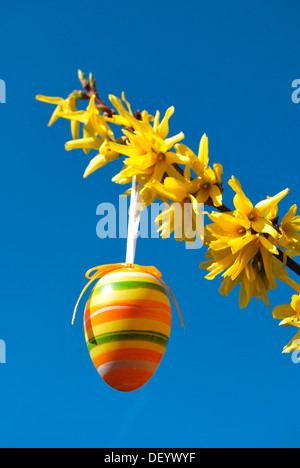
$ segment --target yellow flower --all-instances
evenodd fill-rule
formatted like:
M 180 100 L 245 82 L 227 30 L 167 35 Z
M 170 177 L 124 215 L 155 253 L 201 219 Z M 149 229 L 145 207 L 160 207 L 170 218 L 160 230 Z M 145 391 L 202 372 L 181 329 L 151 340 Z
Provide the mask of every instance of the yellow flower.
M 125 165 L 120 173 L 113 177 L 112 181 L 119 184 L 124 185 L 132 182 L 134 176 L 136 176 L 136 178 L 137 182 L 141 182 L 145 180 L 145 175 L 147 174 L 150 176 L 152 172 L 150 168 L 147 172 L 146 170 L 129 167 Z M 113 151 L 111 144 L 109 146 L 112 151 Z
M 220 188 L 222 181 L 223 168 L 221 164 L 214 164 L 213 169 L 209 167 L 208 138 L 204 134 L 200 142 L 198 156 L 196 156 L 190 148 L 183 144 L 177 144 L 175 147 L 177 154 L 189 158 L 191 168 L 198 177 L 197 193 L 196 197 L 198 202 L 205 204 L 210 198 L 212 201 L 214 206 L 218 207 L 222 206 L 222 192 Z
M 244 194 L 238 181 L 233 178 L 230 182 L 237 193 L 234 201 L 236 209 L 234 212 L 222 213 L 214 212 L 208 215 L 213 224 L 206 225 L 206 244 L 210 247 L 207 256 L 208 260 L 199 266 L 208 271 L 207 279 L 213 279 L 221 273 L 223 277 L 220 293 L 227 296 L 234 287 L 241 283 L 240 302 L 241 309 L 246 307 L 252 297 L 262 298 L 269 307 L 268 291 L 277 287 L 276 278 L 297 289 L 297 284 L 290 278 L 284 267 L 275 256 L 279 254 L 277 247 L 279 240 L 279 233 L 273 226 L 272 219 L 276 227 L 277 206 L 279 200 L 288 193 L 288 190 L 282 192 L 278 195 L 261 202 L 254 207 Z M 290 222 L 294 219 L 291 215 L 283 219 Z M 297 226 L 297 219 L 292 226 Z
M 217 179 L 215 171 L 209 167 L 204 170 L 202 175 L 198 177 L 198 192 L 196 196 L 198 203 L 206 203 L 210 199 L 211 199 L 215 207 L 219 207 L 223 205 L 222 197 L 222 193 L 218 185 L 219 183 L 218 179 Z
M 93 172 L 108 163 L 119 158 L 120 154 L 112 150 L 108 146 L 108 139 L 114 140 L 114 135 L 107 122 L 105 117 L 101 115 L 100 110 L 96 107 L 95 100 L 95 95 L 93 95 L 85 111 L 77 111 L 76 106 L 76 99 L 72 98 L 65 100 L 58 98 L 49 98 L 42 96 L 37 96 L 37 99 L 45 102 L 49 102 L 57 105 L 49 124 L 51 125 L 60 117 L 71 120 L 71 125 L 73 132 L 73 140 L 66 143 L 65 147 L 67 151 L 78 149 L 83 149 L 86 154 L 93 150 L 97 150 L 98 154 L 89 164 L 85 172 L 84 177 L 86 177 Z M 81 122 L 83 125 L 83 138 L 79 138 L 79 128 Z
M 113 181 L 119 183 L 126 183 L 132 180 L 134 175 L 138 176 L 140 180 L 144 180 L 148 184 L 154 180 L 161 181 L 165 173 L 167 173 L 173 164 L 184 164 L 189 162 L 188 157 L 179 156 L 171 150 L 175 143 L 183 139 L 184 135 L 182 132 L 172 138 L 167 138 L 169 131 L 168 120 L 174 112 L 174 107 L 169 108 L 160 123 L 160 113 L 157 112 L 152 126 L 148 121 L 142 121 L 137 119 L 129 112 L 124 107 L 119 99 L 114 96 L 110 96 L 110 100 L 121 116 L 126 118 L 130 124 L 132 131 L 128 130 L 122 130 L 127 138 L 127 144 L 123 145 L 112 142 L 109 145 L 112 150 L 127 156 L 124 162 L 125 166 L 118 175 L 114 177 Z M 148 203 L 154 200 L 150 184 L 141 193 L 142 197 L 148 191 Z
M 246 267 L 259 254 L 261 255 L 265 272 L 274 289 L 276 287 L 276 283 L 274 283 L 274 277 L 272 269 L 272 255 L 278 252 L 275 246 L 267 239 L 262 236 L 256 235 L 250 235 L 243 239 L 235 239 L 236 242 L 230 240 L 230 247 L 227 247 L 225 242 L 218 240 L 212 242 L 211 247 L 215 261 L 207 268 L 210 273 L 205 277 L 208 279 L 214 279 L 217 275 L 226 270 L 223 274 L 224 277 L 230 276 L 232 280 L 235 280 Z M 220 263 L 214 253 L 220 251 L 226 254 Z
M 287 304 L 278 306 L 274 308 L 273 313 L 273 318 L 281 320 L 280 325 L 288 326 L 292 325 L 300 328 L 300 295 L 293 295 L 291 304 Z
M 245 309 L 253 297 L 255 297 L 260 301 L 261 297 L 265 304 L 270 307 L 268 296 L 270 285 L 264 271 L 261 267 L 262 265 L 257 261 L 252 264 L 250 262 L 234 281 L 230 276 L 223 279 L 219 291 L 221 295 L 229 296 L 228 295 L 236 285 L 241 284 L 239 301 L 241 309 Z
M 162 238 L 168 238 L 175 230 L 175 239 L 181 241 L 194 242 L 197 234 L 201 239 L 201 232 L 196 232 L 198 227 L 201 228 L 203 224 L 197 223 L 197 216 L 200 215 L 199 208 L 196 198 L 191 193 L 193 189 L 193 185 L 190 181 L 180 180 L 175 178 L 167 177 L 162 184 L 157 181 L 153 181 L 151 186 L 156 193 L 163 199 L 169 199 L 174 202 L 156 218 L 156 222 L 159 226 L 158 232 L 160 232 Z
M 122 99 L 127 107 L 127 111 L 119 100 L 113 96 L 110 97 L 111 101 L 117 110 L 118 110 L 119 114 L 115 114 L 111 117 L 106 119 L 108 122 L 125 127 L 126 128 L 131 127 L 132 123 L 131 117 L 135 118 L 134 117 L 129 102 L 125 99 L 125 94 L 123 91 L 122 95 Z M 149 115 L 147 111 L 144 110 L 140 115 L 141 121 L 148 123 L 153 121 L 153 116 Z M 130 119 L 128 116 L 129 113 Z
M 279 267 L 280 263 L 273 255 L 278 255 L 277 242 L 278 236 L 276 230 L 273 238 L 270 234 L 255 232 L 253 228 L 253 224 L 246 214 L 238 210 L 234 212 L 228 213 L 220 213 L 214 212 L 208 215 L 213 223 L 205 227 L 210 234 L 210 238 L 208 242 L 210 248 L 208 254 L 209 260 L 201 264 L 200 267 L 208 270 L 207 279 L 213 279 L 218 275 L 222 273 L 224 279 L 220 290 L 221 294 L 226 295 L 237 285 L 241 283 L 240 305 L 243 309 L 255 295 L 258 299 L 262 297 L 265 303 L 269 306 L 267 294 L 270 288 L 273 290 L 277 287 L 275 277 L 283 281 L 288 282 Z M 272 235 L 274 231 L 270 231 Z
M 289 189 L 284 190 L 275 196 L 267 199 L 260 202 L 254 207 L 251 201 L 247 198 L 242 189 L 240 182 L 234 177 L 229 182 L 229 184 L 236 193 L 234 200 L 235 209 L 246 215 L 251 223 L 251 227 L 258 233 L 270 234 L 276 240 L 278 236 L 278 232 L 274 229 L 272 221 L 267 218 L 274 214 L 274 209 L 283 198 L 289 193 Z
M 248 264 L 234 281 L 229 275 L 222 280 L 222 284 L 219 290 L 220 294 L 227 296 L 231 292 L 233 288 L 239 284 L 241 284 L 240 295 L 240 308 L 245 309 L 253 297 L 255 297 L 260 301 L 261 297 L 265 303 L 269 308 L 270 306 L 268 295 L 271 285 L 269 279 L 266 274 L 265 267 L 261 257 L 258 256 L 254 258 L 253 262 Z M 290 279 L 288 274 L 283 266 L 277 258 L 273 256 L 272 259 L 272 271 L 275 277 L 276 278 L 292 286 L 296 284 L 294 281 Z
M 284 216 L 280 225 L 279 224 L 279 229 L 282 235 L 279 240 L 279 245 L 284 248 L 289 248 L 288 255 L 292 256 L 300 254 L 300 216 L 296 216 L 297 209 L 297 205 L 293 205 L 290 209 L 288 213 Z
M 77 109 L 77 100 L 71 96 L 65 99 L 58 97 L 49 97 L 41 95 L 37 95 L 36 98 L 39 101 L 51 104 L 56 105 L 56 107 L 49 122 L 48 126 L 50 126 L 62 116 L 61 114 L 67 114 L 75 112 Z M 79 135 L 79 122 L 73 121 L 71 123 L 71 131 L 73 139 L 78 139 Z
M 198 206 L 196 198 L 192 195 L 194 191 L 193 188 L 193 182 L 186 180 L 182 177 L 182 181 L 176 178 L 170 177 L 166 177 L 163 184 L 157 181 L 153 181 L 151 185 L 154 190 L 159 194 L 164 197 L 178 203 L 184 203 L 182 202 L 192 203 L 194 212 L 197 214 L 198 212 Z
M 120 156 L 120 154 L 110 149 L 108 140 L 105 140 L 101 146 L 100 149 L 99 154 L 92 159 L 89 164 L 84 174 L 84 178 L 91 174 L 100 168 L 104 167 L 107 164 L 113 161 L 118 159 Z
M 275 307 L 273 311 L 273 317 L 276 319 L 281 320 L 280 325 L 290 326 L 294 326 L 300 328 L 300 295 L 293 295 L 291 304 L 286 304 Z M 288 353 L 293 352 L 300 349 L 300 330 L 297 334 L 291 341 L 283 350 L 283 353 Z M 298 284 L 295 289 L 300 293 L 300 286 Z
M 101 115 L 95 104 L 95 95 L 93 95 L 90 100 L 89 104 L 86 111 L 78 111 L 70 113 L 60 113 L 59 116 L 78 123 L 83 123 L 83 139 L 80 141 L 66 143 L 66 149 L 68 150 L 82 148 L 87 155 L 91 149 L 99 149 L 105 139 L 109 138 L 114 140 L 114 135 L 107 122 L 105 117 Z

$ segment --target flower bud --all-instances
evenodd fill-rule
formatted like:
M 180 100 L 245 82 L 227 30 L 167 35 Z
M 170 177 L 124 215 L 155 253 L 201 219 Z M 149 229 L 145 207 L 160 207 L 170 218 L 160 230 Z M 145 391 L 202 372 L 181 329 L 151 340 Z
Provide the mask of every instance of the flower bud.
M 90 84 L 89 82 L 86 78 L 84 74 L 81 70 L 78 70 L 78 77 L 84 89 L 89 90 L 90 90 Z

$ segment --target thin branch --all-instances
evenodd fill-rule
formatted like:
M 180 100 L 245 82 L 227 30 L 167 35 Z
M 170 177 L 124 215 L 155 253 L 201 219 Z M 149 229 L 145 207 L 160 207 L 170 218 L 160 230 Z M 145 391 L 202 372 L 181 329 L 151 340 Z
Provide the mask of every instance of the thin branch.
M 97 107 L 101 108 L 101 111 L 109 117 L 111 117 L 117 113 L 101 100 L 98 94 L 96 85 L 96 81 L 91 72 L 88 80 L 80 69 L 78 72 L 78 77 L 81 83 L 83 88 L 86 92 L 82 92 L 81 91 L 82 95 L 80 95 L 80 91 L 74 91 L 79 99 L 89 99 L 95 96 L 95 100 L 98 106 Z
M 288 268 L 289 268 L 295 273 L 300 276 L 300 265 L 294 261 L 291 257 L 287 256 L 287 260 L 286 264 Z M 278 248 L 279 253 L 278 255 L 274 255 L 283 263 L 284 263 L 284 256 L 283 252 L 279 249 Z

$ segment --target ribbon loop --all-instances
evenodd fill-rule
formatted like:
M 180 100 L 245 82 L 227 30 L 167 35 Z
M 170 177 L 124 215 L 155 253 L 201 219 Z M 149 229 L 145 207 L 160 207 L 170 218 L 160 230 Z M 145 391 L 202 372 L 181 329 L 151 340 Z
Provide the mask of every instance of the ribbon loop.
M 128 269 L 132 269 L 134 271 L 146 273 L 156 278 L 167 290 L 171 296 L 178 311 L 181 322 L 182 327 L 185 328 L 180 309 L 175 297 L 170 289 L 166 283 L 162 279 L 162 275 L 154 266 L 146 267 L 129 263 L 120 263 L 118 264 L 114 264 L 98 266 L 88 270 L 85 276 L 89 281 L 83 289 L 76 304 L 73 315 L 72 321 L 72 325 L 74 324 L 78 307 L 81 300 L 84 294 L 88 288 L 94 281 L 103 277 L 114 271 L 116 271 L 124 268 Z

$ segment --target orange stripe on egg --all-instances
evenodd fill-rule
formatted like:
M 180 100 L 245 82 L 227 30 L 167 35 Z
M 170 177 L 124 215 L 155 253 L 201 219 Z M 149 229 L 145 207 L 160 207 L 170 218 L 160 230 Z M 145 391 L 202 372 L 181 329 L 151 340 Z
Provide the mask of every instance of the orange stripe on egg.
M 117 320 L 128 319 L 137 319 L 142 317 L 143 319 L 156 320 L 171 326 L 171 318 L 167 312 L 157 309 L 146 309 L 141 311 L 141 309 L 132 307 L 128 308 L 124 308 L 123 306 L 119 306 L 112 310 L 102 312 L 103 308 L 99 309 L 98 313 L 95 312 L 88 320 L 90 326 L 96 326 L 104 323 L 113 321 Z M 88 329 L 88 325 L 86 322 L 86 326 Z
M 129 348 L 127 349 L 117 350 L 103 353 L 93 359 L 93 363 L 97 369 L 102 365 L 106 363 L 114 361 L 134 360 L 149 361 L 158 364 L 162 361 L 163 353 L 159 353 L 151 350 L 136 348 Z
M 136 390 L 140 388 L 146 384 L 151 378 L 153 374 L 147 371 L 139 369 L 119 369 L 110 372 L 106 374 L 103 378 L 104 381 L 113 388 L 119 391 L 126 392 L 131 392 Z

